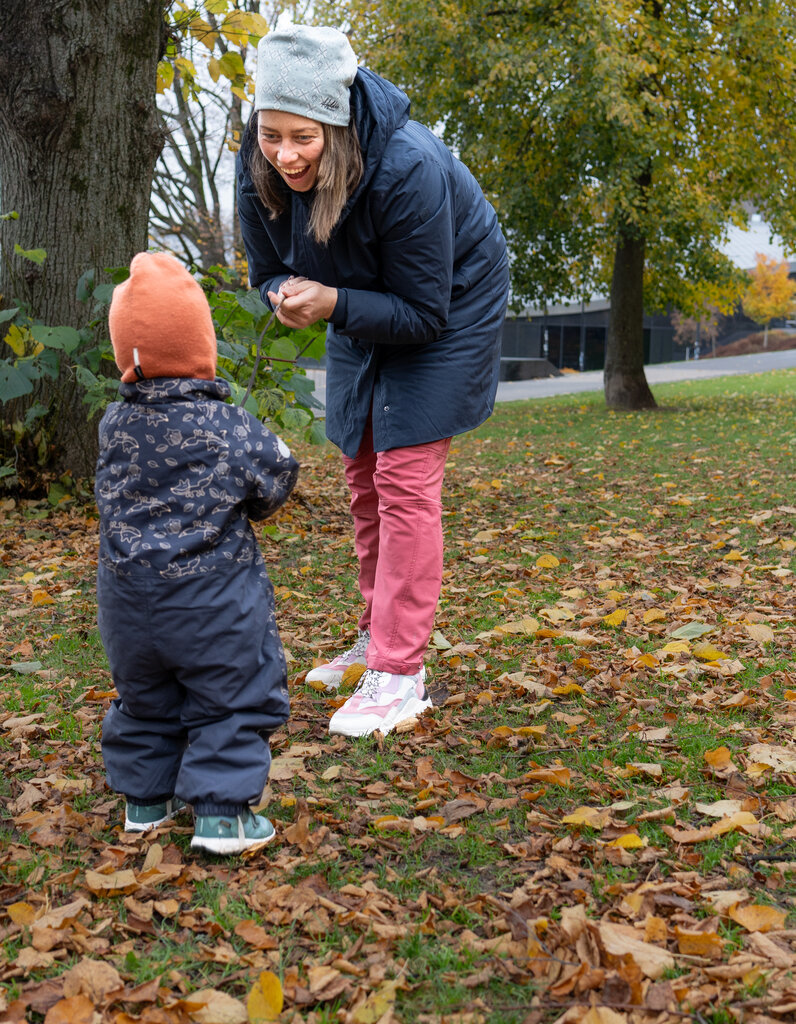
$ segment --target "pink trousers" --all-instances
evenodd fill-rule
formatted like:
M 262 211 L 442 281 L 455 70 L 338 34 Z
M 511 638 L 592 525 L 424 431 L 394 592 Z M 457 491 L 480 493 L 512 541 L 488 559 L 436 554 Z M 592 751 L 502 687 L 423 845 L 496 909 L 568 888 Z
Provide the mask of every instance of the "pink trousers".
M 433 627 L 435 613 L 441 589 L 443 560 L 441 488 L 451 439 L 374 453 L 370 419 L 356 457 L 343 457 L 347 482 L 351 493 L 350 507 L 354 520 L 356 549 L 359 562 L 359 587 L 366 606 L 359 622 L 360 629 L 370 628 L 371 640 L 367 655 L 368 668 L 402 674 L 415 674 L 421 667 Z

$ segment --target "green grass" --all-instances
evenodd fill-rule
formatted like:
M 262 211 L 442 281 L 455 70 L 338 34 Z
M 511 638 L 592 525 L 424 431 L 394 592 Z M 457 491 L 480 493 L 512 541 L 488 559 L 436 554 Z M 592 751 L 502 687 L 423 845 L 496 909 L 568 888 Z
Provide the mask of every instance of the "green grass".
M 530 969 L 525 931 L 538 935 L 557 964 L 581 959 L 563 926 L 568 912 L 582 903 L 594 929 L 604 920 L 644 928 L 628 909 L 636 897 L 668 927 L 666 946 L 676 957 L 675 922 L 693 928 L 714 922 L 710 892 L 746 888 L 750 901 L 782 909 L 793 927 L 796 882 L 790 862 L 745 859 L 786 842 L 791 824 L 775 810 L 796 798 L 793 773 L 753 774 L 748 752 L 754 744 L 789 746 L 793 735 L 793 573 L 796 567 L 792 480 L 796 477 L 795 373 L 656 387 L 660 409 L 645 413 L 607 413 L 598 394 L 505 405 L 475 433 L 453 440 L 445 488 L 446 573 L 435 626 L 455 650 L 430 650 L 426 665 L 438 705 L 417 730 L 352 742 L 330 738 L 325 725 L 336 702 L 303 683 L 303 673 L 319 655 L 353 636 L 359 606 L 345 488 L 337 459 L 294 443 L 302 461 L 301 496 L 268 524 L 262 542 L 276 591 L 280 627 L 291 658 L 292 721 L 271 738 L 275 760 L 299 750 L 302 767 L 293 777 L 271 781 L 268 811 L 279 832 L 276 844 L 250 860 L 196 857 L 185 825 L 131 841 L 118 828 L 124 802 L 105 788 L 99 742 L 111 682 L 96 628 L 93 589 L 96 522 L 74 503 L 52 511 L 45 502 L 8 509 L 0 541 L 1 646 L 0 735 L 3 852 L 0 871 L 6 906 L 28 903 L 34 913 L 84 897 L 78 932 L 96 938 L 92 949 L 65 929 L 63 952 L 51 966 L 18 970 L 12 965 L 31 941 L 30 928 L 5 918 L 6 1000 L 24 996 L 30 983 L 57 978 L 86 955 L 113 964 L 129 988 L 158 978 L 171 999 L 211 986 L 243 1000 L 263 969 L 278 974 L 288 995 L 284 1021 L 335 1022 L 365 998 L 386 998 L 402 1023 L 479 1013 L 497 1024 L 524 1022 L 535 997 L 543 1024 L 558 1018 L 571 1000 L 600 1000 L 601 988 L 549 996 L 562 968 Z M 141 903 L 177 900 L 179 910 L 137 926 L 125 895 L 101 899 L 88 886 L 86 873 L 107 867 L 139 873 L 153 844 L 181 871 L 128 894 Z M 697 992 L 702 984 L 718 985 L 719 997 L 699 1011 L 704 1021 L 728 1021 L 746 998 L 773 1002 L 788 984 L 780 971 L 745 985 L 706 979 L 700 964 L 677 962 L 665 976 Z M 675 837 L 712 826 L 696 805 L 730 798 L 754 809 L 756 826 L 683 843 Z M 707 638 L 733 668 L 727 675 L 689 650 L 665 654 L 674 628 L 695 619 L 713 627 Z M 714 923 L 726 944 L 721 962 L 746 946 L 749 933 L 725 915 Z M 267 932 L 275 948 L 257 949 L 234 931 L 251 919 Z M 310 989 L 321 968 L 339 972 L 341 990 L 329 997 Z M 608 814 L 597 828 L 562 821 L 582 805 Z M 726 745 L 735 768 L 715 770 L 705 757 Z M 529 633 L 504 631 L 503 626 L 533 617 L 540 627 Z M 615 971 L 592 939 L 593 968 Z M 774 639 L 756 641 L 747 626 L 769 624 Z M 627 850 L 613 844 L 629 831 L 644 844 Z M 42 797 L 20 809 L 25 786 L 37 787 Z M 619 626 L 603 621 L 617 607 L 629 613 Z M 2 728 L 22 716 L 36 716 L 26 727 Z M 12 666 L 37 661 L 42 669 L 20 672 Z M 675 900 L 655 904 L 656 885 Z M 558 786 L 544 770 L 566 771 Z

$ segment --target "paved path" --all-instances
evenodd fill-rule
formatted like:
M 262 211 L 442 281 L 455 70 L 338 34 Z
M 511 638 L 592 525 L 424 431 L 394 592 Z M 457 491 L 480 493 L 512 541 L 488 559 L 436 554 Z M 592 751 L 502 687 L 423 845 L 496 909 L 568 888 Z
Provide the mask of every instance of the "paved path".
M 644 368 L 647 380 L 651 387 L 659 383 L 742 374 L 753 374 L 778 369 L 796 367 L 796 348 L 787 351 L 692 361 L 649 365 Z M 603 371 L 589 371 L 582 373 L 567 373 L 559 377 L 540 378 L 526 381 L 502 382 L 498 385 L 497 401 L 511 401 L 590 391 L 601 391 L 603 387 Z M 308 375 L 316 382 L 315 396 L 325 405 L 325 371 L 309 371 Z
M 645 375 L 650 386 L 661 383 L 743 374 L 753 374 L 778 369 L 796 367 L 796 349 L 786 351 L 710 359 L 649 365 L 645 367 Z M 506 401 L 591 391 L 601 391 L 603 387 L 603 370 L 578 373 L 567 373 L 557 377 L 514 382 L 501 382 L 498 387 L 497 401 Z

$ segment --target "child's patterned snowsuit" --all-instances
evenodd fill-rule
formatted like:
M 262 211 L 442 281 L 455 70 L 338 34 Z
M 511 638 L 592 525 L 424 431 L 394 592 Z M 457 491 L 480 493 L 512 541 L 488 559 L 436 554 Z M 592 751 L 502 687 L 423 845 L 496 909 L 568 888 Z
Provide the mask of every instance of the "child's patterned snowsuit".
M 118 694 L 103 723 L 102 746 L 109 786 L 141 805 L 161 802 L 176 794 L 204 815 L 232 814 L 261 797 L 271 763 L 267 736 L 289 716 L 285 658 L 275 622 L 273 590 L 249 520 L 265 518 L 285 502 L 295 483 L 299 467 L 286 445 L 246 411 L 223 402 L 230 389 L 223 380 L 159 378 L 119 386 L 124 401 L 111 404 L 101 422 L 95 493 L 100 514 L 100 554 L 98 572 L 99 627 Z

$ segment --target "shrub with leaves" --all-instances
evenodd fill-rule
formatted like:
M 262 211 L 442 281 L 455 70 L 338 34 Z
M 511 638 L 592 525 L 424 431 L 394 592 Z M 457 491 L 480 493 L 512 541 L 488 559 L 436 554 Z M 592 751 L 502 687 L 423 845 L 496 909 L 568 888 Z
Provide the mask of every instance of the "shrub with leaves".
M 77 297 L 86 307 L 86 324 L 80 328 L 48 325 L 37 321 L 23 301 L 0 310 L 0 400 L 4 423 L 4 462 L 0 463 L 0 485 L 27 491 L 41 488 L 50 446 L 46 420 L 58 397 L 51 384 L 65 379 L 80 389 L 89 419 L 103 410 L 118 394 L 118 376 L 107 331 L 107 313 L 114 287 L 129 275 L 127 267 L 105 270 L 111 281 L 97 284 L 94 269 L 82 274 L 77 286 Z M 299 359 L 320 359 L 324 350 L 324 326 L 320 323 L 301 331 L 290 331 L 271 319 L 271 312 L 255 291 L 225 289 L 222 284 L 235 279 L 234 272 L 224 267 L 212 267 L 213 276 L 201 279 L 210 305 L 218 339 L 218 373 L 231 383 L 233 403 L 242 404 L 278 432 L 303 433 L 307 441 L 318 443 L 324 440 L 323 426 L 315 420 L 315 411 L 322 407 L 313 394 L 314 387 Z M 45 250 L 20 250 L 15 254 L 40 265 L 47 258 Z M 47 383 L 55 397 L 48 402 L 41 400 Z

